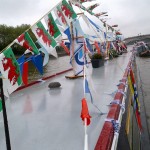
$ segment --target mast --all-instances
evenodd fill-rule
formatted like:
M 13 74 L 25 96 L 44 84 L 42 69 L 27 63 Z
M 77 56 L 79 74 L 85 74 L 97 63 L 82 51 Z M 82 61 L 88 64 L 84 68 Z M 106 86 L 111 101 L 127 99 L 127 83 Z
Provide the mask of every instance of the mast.
M 74 40 L 78 38 L 83 38 L 83 36 L 78 37 L 74 37 L 74 31 L 73 22 L 70 23 L 70 27 L 71 41 L 71 50 L 70 48 L 71 52 L 70 55 L 72 52 L 72 60 L 76 59 L 75 58 L 74 55 L 74 51 L 75 47 L 74 44 Z M 71 79 L 75 79 L 81 77 L 83 77 L 83 75 L 76 75 L 74 70 L 75 66 L 74 68 L 75 65 L 73 60 L 72 64 L 74 73 L 73 76 L 64 76 L 67 78 Z M 71 7 L 72 7 L 72 3 L 69 1 L 68 1 Z M 80 13 L 79 15 L 83 14 L 84 13 Z
M 4 96 L 3 87 L 3 80 L 4 79 L 0 78 L 0 85 L 1 93 L 2 107 L 3 116 L 4 124 L 5 133 L 6 145 L 7 150 L 11 150 L 10 138 L 9 134 L 9 130 L 7 117 L 7 113 L 6 109 Z

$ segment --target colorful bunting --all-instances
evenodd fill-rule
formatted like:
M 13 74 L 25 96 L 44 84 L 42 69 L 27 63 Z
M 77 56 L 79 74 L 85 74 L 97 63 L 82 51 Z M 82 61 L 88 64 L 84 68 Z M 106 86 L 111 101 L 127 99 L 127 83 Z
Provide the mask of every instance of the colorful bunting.
M 20 67 L 21 72 L 22 76 L 25 74 L 27 74 L 27 72 L 28 68 L 26 67 L 28 67 L 26 63 L 26 66 L 23 65 L 27 62 L 31 61 L 37 69 L 41 75 L 42 73 L 43 75 L 43 59 L 41 54 L 39 54 L 37 55 L 31 56 L 26 59 L 25 59 L 24 55 L 20 57 L 17 61 Z M 24 68 L 25 67 L 25 71 L 26 70 L 24 74 Z M 25 78 L 27 78 L 26 76 Z
M 20 86 L 21 86 L 22 82 L 21 76 L 20 69 L 13 52 L 11 48 L 9 48 L 4 51 L 4 52 L 0 54 L 0 70 L 2 75 L 5 79 L 3 81 L 4 91 L 4 95 L 8 97 L 10 93 L 11 94 L 14 91 Z
M 77 15 L 73 9 L 67 2 L 66 0 L 62 0 L 61 9 L 66 20 L 69 26 L 71 22 L 76 18 L 77 18 Z
M 64 29 L 68 28 L 67 22 L 62 12 L 60 5 L 58 6 L 53 9 L 54 13 L 56 16 L 56 17 L 61 25 L 62 25 Z
M 43 62 L 42 55 L 40 54 L 38 55 L 37 55 L 34 57 L 32 57 L 32 61 L 35 66 L 42 76 L 43 72 Z
M 40 20 L 38 23 L 34 25 L 31 29 L 32 29 L 32 31 L 35 35 L 38 40 L 48 52 L 49 53 L 56 57 L 57 57 L 56 52 L 56 50 L 54 49 L 57 44 L 56 42 L 50 35 L 46 30 L 42 23 L 41 22 Z
M 68 27 L 64 32 L 67 36 L 70 43 L 71 43 L 72 40 L 71 40 L 70 27 Z
M 37 55 L 35 54 L 39 54 L 39 52 L 36 46 L 32 40 L 29 34 L 27 33 L 29 32 L 26 32 L 22 34 L 15 40 L 16 43 L 22 46 L 26 49 L 27 49 L 25 53 L 27 53 L 32 52 L 30 53 Z
M 94 15 L 94 13 L 90 10 L 89 10 L 81 4 L 76 2 L 72 1 L 73 4 L 78 7 L 85 11 L 86 11 L 92 15 Z
M 46 18 L 44 18 L 48 28 L 48 30 L 51 36 L 56 39 L 57 38 L 61 35 L 61 33 L 58 27 L 57 28 L 57 24 L 55 22 L 53 17 L 51 13 L 49 13 L 49 14 L 44 17 Z

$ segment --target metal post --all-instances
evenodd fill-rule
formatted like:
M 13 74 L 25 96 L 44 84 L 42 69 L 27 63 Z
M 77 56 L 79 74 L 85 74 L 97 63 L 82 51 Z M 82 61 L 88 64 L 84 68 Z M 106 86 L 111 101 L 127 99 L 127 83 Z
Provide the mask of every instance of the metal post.
M 8 122 L 7 118 L 7 114 L 6 109 L 4 96 L 3 87 L 3 80 L 4 79 L 0 78 L 0 86 L 1 92 L 2 106 L 3 116 L 4 124 L 5 134 L 6 144 L 7 150 L 11 150 L 10 138 L 9 133 Z

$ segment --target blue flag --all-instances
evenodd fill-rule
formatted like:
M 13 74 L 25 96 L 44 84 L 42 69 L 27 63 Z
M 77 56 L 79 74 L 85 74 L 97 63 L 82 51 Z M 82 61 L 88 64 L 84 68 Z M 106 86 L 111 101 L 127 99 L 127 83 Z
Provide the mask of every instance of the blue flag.
M 93 105 L 93 98 L 89 88 L 89 85 L 87 79 L 85 79 L 85 93 L 90 94 L 91 102 Z

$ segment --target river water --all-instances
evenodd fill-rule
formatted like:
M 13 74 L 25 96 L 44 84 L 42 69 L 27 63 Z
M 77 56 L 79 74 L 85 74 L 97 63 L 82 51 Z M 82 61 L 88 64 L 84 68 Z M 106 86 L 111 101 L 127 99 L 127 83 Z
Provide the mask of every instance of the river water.
M 43 78 L 41 77 L 46 77 L 57 73 L 65 70 L 71 68 L 70 61 L 70 57 L 68 56 L 61 56 L 63 57 L 54 58 L 50 57 L 49 62 L 46 66 L 43 67 L 43 73 L 44 71 L 43 75 L 40 75 L 40 74 L 36 68 L 32 63 L 33 62 L 29 62 L 29 72 L 28 81 L 29 83 L 38 79 Z

